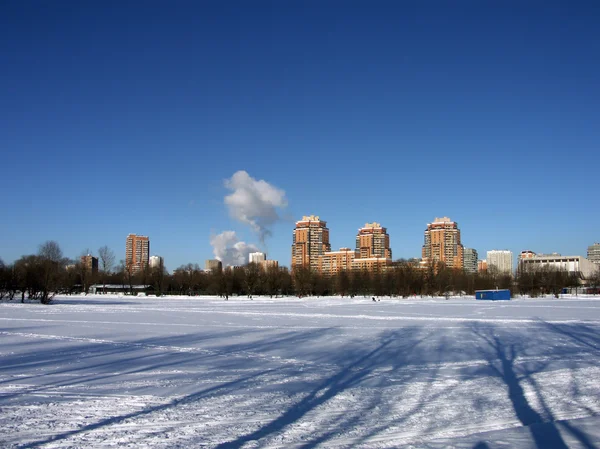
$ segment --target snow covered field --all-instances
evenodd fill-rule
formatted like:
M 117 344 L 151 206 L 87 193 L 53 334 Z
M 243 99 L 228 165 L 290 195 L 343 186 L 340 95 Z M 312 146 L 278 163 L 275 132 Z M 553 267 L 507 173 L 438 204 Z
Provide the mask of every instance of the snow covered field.
M 427 300 L 313 298 L 287 299 L 145 298 L 92 296 L 56 298 L 54 305 L 0 303 L 0 447 L 88 448 L 92 447 L 201 448 L 397 448 L 600 448 L 600 299 L 588 298 L 514 300 L 509 302 L 489 302 L 463 298 Z

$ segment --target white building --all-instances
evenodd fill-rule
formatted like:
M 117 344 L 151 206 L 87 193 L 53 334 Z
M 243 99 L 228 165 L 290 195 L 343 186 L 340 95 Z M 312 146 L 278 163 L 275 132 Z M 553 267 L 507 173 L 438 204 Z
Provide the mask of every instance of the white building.
M 600 265 L 600 243 L 594 243 L 594 244 L 588 247 L 587 254 L 587 258 L 589 261 L 594 263 Z
M 262 262 L 266 260 L 266 254 L 261 252 L 255 252 L 249 254 L 249 263 L 255 263 L 259 264 Z
M 534 269 L 548 267 L 568 272 L 570 274 L 574 273 L 584 280 L 589 279 L 596 273 L 598 266 L 582 256 L 539 255 L 538 255 L 534 257 L 521 260 L 522 269 Z
M 154 255 L 149 258 L 149 267 L 152 268 L 157 268 L 164 267 L 164 260 L 162 256 L 160 256 Z
M 511 275 L 513 271 L 513 252 L 506 250 L 492 250 L 487 252 L 487 259 L 486 257 L 488 271 L 495 270 L 500 274 L 506 274 Z

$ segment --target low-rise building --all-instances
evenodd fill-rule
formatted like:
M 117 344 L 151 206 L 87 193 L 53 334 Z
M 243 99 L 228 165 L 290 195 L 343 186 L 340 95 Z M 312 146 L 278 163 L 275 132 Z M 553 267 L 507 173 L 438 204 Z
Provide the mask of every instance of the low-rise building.
M 276 260 L 270 260 L 266 259 L 268 260 L 264 260 L 259 263 L 260 267 L 265 271 L 267 271 L 271 268 L 278 268 L 278 261 Z
M 353 261 L 359 256 L 359 252 L 345 247 L 337 251 L 330 251 L 326 252 L 321 256 L 319 258 L 319 264 L 318 266 L 320 273 L 326 276 L 332 276 L 339 273 L 340 271 L 345 270 L 350 271 L 353 267 Z
M 373 257 L 369 258 L 355 258 L 352 263 L 352 270 L 365 270 L 371 272 L 382 272 L 392 265 L 392 260 L 384 257 Z
M 529 270 L 530 269 L 540 269 L 547 267 L 567 272 L 570 274 L 576 274 L 583 280 L 590 279 L 597 272 L 598 266 L 582 256 L 541 255 L 537 255 L 537 256 L 521 260 L 521 269 Z

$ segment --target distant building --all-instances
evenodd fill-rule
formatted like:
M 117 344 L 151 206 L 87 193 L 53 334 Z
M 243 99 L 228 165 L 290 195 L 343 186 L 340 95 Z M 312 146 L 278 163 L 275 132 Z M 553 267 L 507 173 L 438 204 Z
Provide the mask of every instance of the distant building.
M 486 273 L 487 271 L 487 261 L 485 260 L 478 260 L 477 265 L 477 271 L 480 273 Z
M 588 245 L 587 254 L 587 259 L 591 262 L 600 265 L 600 243 L 594 243 L 593 245 L 589 246 Z
M 81 261 L 82 265 L 86 268 L 86 271 L 91 273 L 92 275 L 96 275 L 98 272 L 98 258 L 89 254 L 87 255 L 81 256 Z
M 392 260 L 388 258 L 382 257 L 373 257 L 369 258 L 355 258 L 352 263 L 352 270 L 365 270 L 371 272 L 377 271 L 382 272 L 392 266 Z
M 439 262 L 443 262 L 448 268 L 463 269 L 463 246 L 461 243 L 461 235 L 457 223 L 452 221 L 446 216 L 441 218 L 435 218 L 434 222 L 428 224 L 424 234 L 424 244 L 422 248 L 422 257 L 428 264 Z
M 561 257 L 561 254 L 556 252 L 552 252 L 554 253 L 543 254 L 545 253 L 539 253 L 534 256 L 536 257 Z
M 149 260 L 149 264 L 150 268 L 164 268 L 164 261 L 163 257 L 155 255 L 151 256 Z
M 149 262 L 149 252 L 150 250 L 149 237 L 145 236 L 139 236 L 135 234 L 128 234 L 126 241 L 126 257 L 125 262 L 127 268 L 132 270 L 132 272 L 137 272 L 145 268 Z
M 532 258 L 536 256 L 536 253 L 530 250 L 525 250 L 521 251 L 518 257 L 519 262 L 520 261 L 524 259 Z
M 278 268 L 278 261 L 276 260 L 264 260 L 259 263 L 259 264 L 261 268 L 265 271 L 266 271 L 271 268 Z
M 220 260 L 216 259 L 205 260 L 205 269 L 206 271 L 215 272 L 221 272 L 223 268 L 222 262 Z
M 353 269 L 353 263 L 359 253 L 349 248 L 340 248 L 340 251 L 329 251 L 324 253 L 319 259 L 319 271 L 326 276 L 332 276 L 344 270 L 349 271 Z
M 534 270 L 546 267 L 567 272 L 570 274 L 577 274 L 581 279 L 586 280 L 591 278 L 597 271 L 597 265 L 591 262 L 587 259 L 581 256 L 542 255 L 538 255 L 534 257 L 525 259 L 522 260 L 521 269 L 528 270 Z
M 331 250 L 331 246 L 329 242 L 329 230 L 326 225 L 326 222 L 322 220 L 317 216 L 312 215 L 310 216 L 305 216 L 300 220 L 296 222 L 296 226 L 293 232 L 292 255 L 292 259 L 291 266 L 292 270 L 302 267 L 307 267 L 316 272 L 319 268 L 319 257 Z
M 262 252 L 254 252 L 249 254 L 249 263 L 256 263 L 258 264 L 266 260 L 266 254 Z
M 486 257 L 488 271 L 493 270 L 500 274 L 505 274 L 512 275 L 513 271 L 513 253 L 508 250 L 492 250 L 487 252 L 487 259 Z
M 517 263 L 517 269 L 519 273 L 522 269 L 523 265 L 523 261 L 526 259 L 530 259 L 534 257 L 536 257 L 536 253 L 530 250 L 524 250 L 519 253 Z
M 475 249 L 471 248 L 464 248 L 463 253 L 463 263 L 464 271 L 468 273 L 478 273 L 478 253 Z

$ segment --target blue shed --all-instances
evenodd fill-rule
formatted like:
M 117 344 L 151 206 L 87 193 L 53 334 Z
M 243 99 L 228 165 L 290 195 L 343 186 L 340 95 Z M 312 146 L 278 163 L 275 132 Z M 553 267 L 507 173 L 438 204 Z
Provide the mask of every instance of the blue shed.
M 477 290 L 475 293 L 475 298 L 478 300 L 511 300 L 511 295 L 510 290 L 506 289 L 501 290 Z

